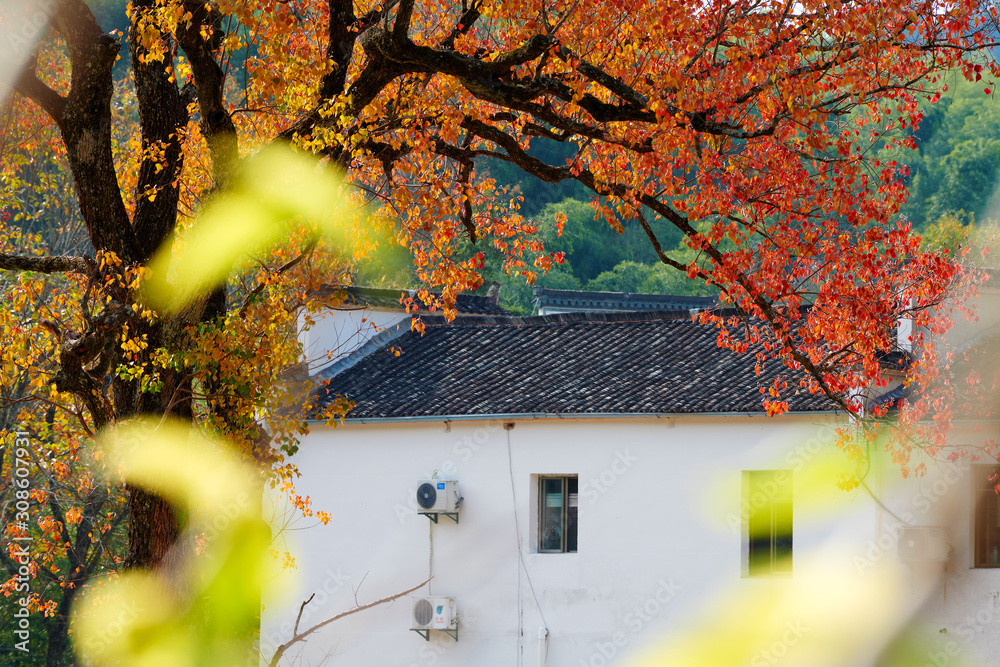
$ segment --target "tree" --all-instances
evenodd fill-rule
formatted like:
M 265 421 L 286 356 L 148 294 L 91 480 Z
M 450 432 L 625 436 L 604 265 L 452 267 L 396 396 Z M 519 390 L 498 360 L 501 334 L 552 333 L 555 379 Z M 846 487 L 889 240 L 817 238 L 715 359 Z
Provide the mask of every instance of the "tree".
M 491 241 L 504 255 L 504 269 L 531 280 L 554 263 L 510 198 L 475 173 L 480 159 L 502 160 L 547 183 L 575 181 L 595 194 L 598 218 L 615 227 L 620 219 L 637 219 L 661 263 L 714 286 L 749 318 L 704 317 L 720 328 L 720 342 L 740 350 L 757 341 L 802 375 L 797 384 L 857 413 L 852 391 L 881 380 L 880 356 L 895 344 L 890 325 L 907 314 L 931 329 L 945 326 L 931 308 L 942 300 L 959 270 L 937 255 L 921 253 L 907 225 L 892 220 L 906 193 L 893 163 L 879 164 L 868 149 L 893 125 L 910 131 L 919 125 L 918 97 L 934 94 L 937 72 L 958 67 L 970 78 L 997 66 L 976 55 L 990 44 L 997 9 L 976 0 L 918 5 L 894 0 L 837 3 L 718 0 L 702 3 L 617 0 L 432 3 L 281 0 L 135 0 L 130 6 L 128 41 L 129 83 L 114 79 L 120 41 L 102 29 L 84 0 L 53 0 L 52 34 L 13 85 L 58 128 L 96 259 L 0 253 L 4 271 L 77 272 L 94 288 L 77 330 L 62 339 L 53 387 L 81 403 L 94 432 L 138 415 L 171 416 L 225 431 L 243 443 L 247 455 L 268 466 L 283 464 L 254 420 L 270 391 L 289 395 L 273 377 L 294 360 L 294 347 L 279 340 L 295 319 L 260 308 L 251 320 L 234 296 L 303 295 L 325 270 L 348 271 L 343 256 L 323 255 L 304 221 L 291 241 L 258 253 L 257 271 L 233 272 L 229 296 L 220 286 L 181 308 L 152 313 L 138 291 L 154 251 L 179 239 L 205 201 L 224 199 L 251 155 L 267 144 L 288 142 L 326 168 L 344 171 L 357 199 L 378 210 L 367 222 L 410 249 L 422 282 L 441 287 L 446 314 L 459 291 L 479 287 L 483 253 L 460 254 L 461 243 Z M 178 518 L 166 500 L 130 486 L 128 565 L 157 565 L 178 533 Z M 667 252 L 647 218 L 655 215 L 677 229 L 699 258 L 682 262 Z M 135 87 L 135 129 L 125 143 L 113 137 L 123 118 L 112 104 L 116 88 Z M 549 142 L 568 145 L 571 157 L 555 164 L 540 160 L 528 147 Z M 271 361 L 248 377 L 248 348 Z M 781 385 L 766 399 L 772 412 L 782 411 Z M 46 70 L 57 53 L 65 53 L 66 68 Z M 295 438 L 290 421 L 279 432 Z
M 920 104 L 923 117 L 915 134 L 919 151 L 892 151 L 892 157 L 907 165 L 910 171 L 908 182 L 911 194 L 901 211 L 913 221 L 915 228 L 922 229 L 944 215 L 964 210 L 979 219 L 993 216 L 994 198 L 997 182 L 993 158 L 997 150 L 996 135 L 1000 118 L 1000 106 L 989 88 L 980 81 L 966 81 L 957 73 L 946 78 L 947 90 L 937 103 L 925 101 Z
M 582 282 L 594 279 L 602 272 L 611 270 L 622 261 L 634 261 L 648 263 L 660 263 L 637 219 L 617 218 L 610 224 L 595 224 L 595 208 L 590 203 L 570 198 L 555 204 L 548 204 L 538 213 L 539 233 L 547 250 L 561 253 L 572 268 L 572 273 Z M 650 220 L 650 225 L 663 246 L 672 249 L 682 237 L 676 229 L 658 219 Z
M 674 294 L 709 295 L 710 291 L 705 285 L 688 280 L 682 274 L 662 265 L 653 266 L 631 261 L 623 261 L 615 266 L 612 270 L 603 272 L 586 284 L 588 290 L 634 293 L 641 294 Z
M 74 326 L 84 285 L 78 276 L 24 273 L 0 278 L 0 328 L 5 342 L 0 369 L 0 451 L 0 494 L 7 544 L 24 548 L 16 553 L 0 552 L 0 563 L 5 579 L 0 586 L 5 650 L 25 664 L 63 665 L 72 658 L 68 637 L 69 609 L 84 584 L 93 577 L 117 570 L 123 553 L 124 499 L 118 488 L 94 475 L 101 470 L 100 450 L 90 445 L 87 432 L 80 427 L 81 412 L 54 392 L 49 382 L 57 340 L 50 332 Z M 23 100 L 7 106 L 2 125 L 5 147 L 18 147 L 3 164 L 4 203 L 10 202 L 1 215 L 6 246 L 30 255 L 75 253 L 89 245 L 72 193 L 71 175 L 60 162 L 56 138 L 48 129 L 27 121 L 31 105 Z M 17 601 L 28 601 L 27 609 L 41 616 L 32 635 L 15 635 L 22 606 Z

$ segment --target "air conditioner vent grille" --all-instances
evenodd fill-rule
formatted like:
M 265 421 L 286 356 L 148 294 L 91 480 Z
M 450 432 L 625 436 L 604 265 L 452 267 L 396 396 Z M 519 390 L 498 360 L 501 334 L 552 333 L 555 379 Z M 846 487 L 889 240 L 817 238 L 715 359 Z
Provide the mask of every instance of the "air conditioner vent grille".
M 430 509 L 434 507 L 437 500 L 437 492 L 433 483 L 423 483 L 418 487 L 417 496 L 418 503 L 422 509 Z
M 433 617 L 433 605 L 428 599 L 421 599 L 416 601 L 413 608 L 414 620 L 418 626 L 426 626 L 430 624 Z

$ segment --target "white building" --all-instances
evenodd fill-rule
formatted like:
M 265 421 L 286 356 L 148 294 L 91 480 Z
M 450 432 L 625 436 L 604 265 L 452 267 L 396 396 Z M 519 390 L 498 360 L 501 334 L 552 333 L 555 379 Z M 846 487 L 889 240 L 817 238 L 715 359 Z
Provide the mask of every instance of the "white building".
M 862 490 L 838 491 L 834 430 L 844 419 L 822 398 L 806 393 L 790 396 L 791 412 L 772 419 L 763 414 L 760 389 L 786 370 L 773 363 L 756 376 L 753 358 L 717 348 L 713 329 L 693 324 L 686 312 L 579 313 L 523 318 L 496 316 L 460 317 L 450 324 L 426 315 L 423 337 L 402 326 L 386 329 L 349 360 L 326 369 L 332 393 L 347 393 L 357 404 L 342 427 L 315 426 L 294 460 L 303 473 L 296 490 L 333 515 L 331 524 L 282 534 L 297 560 L 299 576 L 266 604 L 261 636 L 264 654 L 289 638 L 301 603 L 315 592 L 298 629 L 433 578 L 411 597 L 340 619 L 289 650 L 285 664 L 400 665 L 598 667 L 609 664 L 874 665 L 889 639 L 922 607 L 922 632 L 932 640 L 900 664 L 988 664 L 1000 645 L 989 625 L 1000 613 L 1000 574 L 991 570 L 1000 533 L 1000 511 L 970 524 L 971 501 L 984 476 L 943 466 L 921 480 L 902 481 L 897 468 L 874 457 L 868 484 L 879 503 Z M 442 630 L 412 631 L 419 598 L 452 598 L 458 621 Z M 454 513 L 422 515 L 417 488 L 428 481 L 445 500 L 454 481 L 461 501 Z M 728 652 L 686 663 L 642 656 L 664 645 L 679 651 L 692 642 L 703 648 L 716 642 Z M 948 526 L 949 531 L 907 528 L 892 515 L 913 526 Z M 697 642 L 706 626 L 715 640 Z
M 404 299 L 411 300 L 411 312 L 428 315 L 427 307 L 419 298 L 415 290 L 408 290 L 331 286 L 326 289 L 340 301 L 338 307 L 324 310 L 316 314 L 302 313 L 299 318 L 300 341 L 309 375 L 315 375 L 323 371 L 328 376 L 333 372 L 329 366 L 339 362 L 338 367 L 352 364 L 377 347 L 387 337 L 408 330 L 412 315 L 406 312 Z M 498 282 L 489 295 L 459 295 L 456 305 L 458 314 L 468 316 L 491 315 L 504 315 L 505 311 L 498 306 Z

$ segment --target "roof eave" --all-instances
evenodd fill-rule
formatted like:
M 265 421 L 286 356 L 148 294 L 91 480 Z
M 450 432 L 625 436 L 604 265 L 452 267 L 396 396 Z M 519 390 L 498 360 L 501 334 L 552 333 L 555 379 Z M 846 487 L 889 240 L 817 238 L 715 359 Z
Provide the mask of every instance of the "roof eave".
M 733 411 L 731 412 L 634 413 L 510 413 L 439 415 L 423 415 L 388 417 L 367 417 L 347 418 L 342 421 L 346 424 L 365 424 L 421 422 L 484 421 L 528 419 L 536 420 L 549 419 L 590 419 L 594 418 L 617 419 L 651 418 L 666 419 L 701 417 L 767 417 L 767 413 L 760 411 Z M 842 410 L 812 410 L 790 411 L 781 415 L 803 416 L 826 415 L 844 415 Z M 321 424 L 320 420 L 310 419 L 306 423 Z

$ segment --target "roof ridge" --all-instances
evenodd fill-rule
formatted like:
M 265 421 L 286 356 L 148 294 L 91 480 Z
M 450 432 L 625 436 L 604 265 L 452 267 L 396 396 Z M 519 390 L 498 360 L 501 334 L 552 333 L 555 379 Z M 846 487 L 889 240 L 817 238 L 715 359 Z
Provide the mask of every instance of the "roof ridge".
M 654 294 L 634 292 L 595 291 L 581 290 L 569 290 L 555 289 L 536 286 L 533 289 L 533 296 L 545 296 L 599 300 L 648 301 L 654 302 L 659 301 L 685 302 L 695 304 L 714 303 L 718 301 L 717 296 L 668 294 Z
M 646 311 L 580 311 L 543 315 L 521 316 L 498 316 L 494 315 L 478 316 L 457 316 L 451 320 L 439 315 L 423 315 L 418 318 L 426 326 L 528 326 L 561 323 L 606 323 L 652 321 L 692 321 L 695 317 L 687 311 L 679 310 L 648 310 Z M 710 309 L 714 313 L 720 315 L 736 314 L 736 309 Z
M 441 309 L 430 310 L 416 295 L 422 288 L 388 288 L 326 283 L 319 288 L 322 294 L 338 293 L 344 294 L 344 302 L 367 308 L 384 308 L 396 310 L 403 310 L 402 298 L 413 298 L 418 311 L 437 312 Z M 466 315 L 474 315 L 478 312 L 506 313 L 507 311 L 487 295 L 467 293 L 458 293 L 456 297 L 456 309 Z M 427 288 L 427 292 L 435 298 L 441 298 L 441 293 Z

